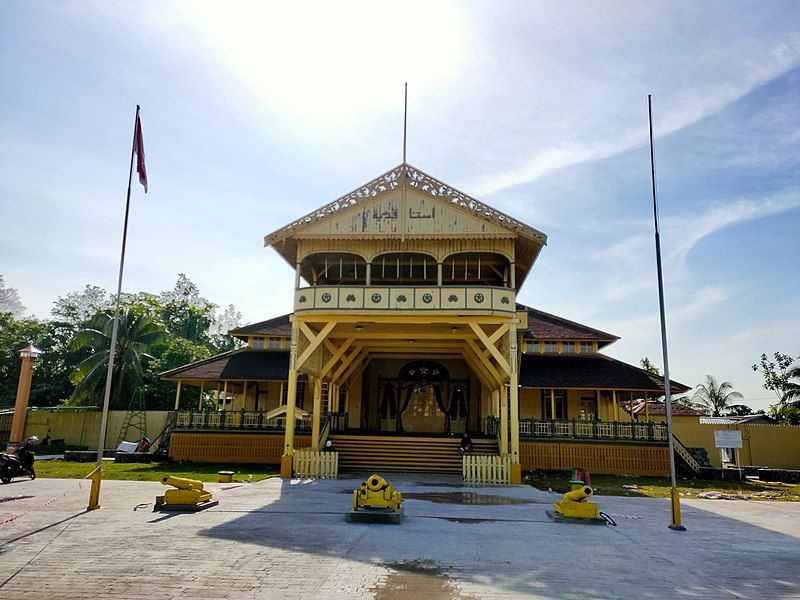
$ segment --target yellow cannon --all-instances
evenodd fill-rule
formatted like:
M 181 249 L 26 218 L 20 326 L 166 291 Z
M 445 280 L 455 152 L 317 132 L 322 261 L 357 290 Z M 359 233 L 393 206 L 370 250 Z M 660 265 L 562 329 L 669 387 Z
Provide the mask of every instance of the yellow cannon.
M 357 489 L 353 493 L 353 510 L 356 511 L 360 508 L 371 509 L 389 509 L 395 513 L 400 509 L 402 501 L 402 495 L 399 491 L 395 490 L 391 484 L 378 474 L 373 474 Z
M 594 503 L 587 500 L 593 495 L 593 490 L 590 486 L 586 485 L 565 493 L 562 499 L 553 505 L 555 512 L 564 517 L 582 519 L 600 519 L 598 506 Z
M 217 503 L 211 503 L 212 493 L 205 490 L 201 481 L 179 477 L 165 476 L 161 480 L 162 485 L 172 486 L 178 489 L 173 489 L 167 490 L 163 496 L 157 496 L 156 501 L 156 509 L 161 508 L 168 510 L 172 507 L 182 509 L 203 508 Z

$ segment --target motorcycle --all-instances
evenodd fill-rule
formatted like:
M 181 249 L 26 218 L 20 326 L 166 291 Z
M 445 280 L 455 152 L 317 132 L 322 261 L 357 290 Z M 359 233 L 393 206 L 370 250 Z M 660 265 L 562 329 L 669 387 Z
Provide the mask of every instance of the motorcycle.
M 36 436 L 31 436 L 11 454 L 4 453 L 0 455 L 0 481 L 4 484 L 10 483 L 13 477 L 28 475 L 32 481 L 37 477 L 33 467 L 35 458 L 33 448 L 39 440 Z

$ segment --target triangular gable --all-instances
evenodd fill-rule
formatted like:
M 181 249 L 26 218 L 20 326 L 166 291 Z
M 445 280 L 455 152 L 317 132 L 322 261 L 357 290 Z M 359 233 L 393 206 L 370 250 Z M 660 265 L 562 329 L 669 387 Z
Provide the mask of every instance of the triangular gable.
M 444 183 L 412 166 L 404 163 L 330 203 L 265 236 L 265 245 L 271 245 L 296 235 L 328 235 L 338 233 L 355 233 L 354 228 L 365 233 L 389 233 L 430 234 L 461 216 L 459 223 L 467 229 L 466 233 L 498 235 L 502 232 L 531 239 L 542 245 L 546 244 L 546 235 Z M 401 210 L 400 197 L 405 189 L 406 210 Z
M 414 188 L 400 185 L 397 189 L 383 193 L 376 198 L 361 202 L 350 210 L 342 211 L 294 233 L 300 238 L 336 235 L 359 235 L 404 234 L 409 236 L 442 234 L 477 235 L 504 237 L 512 237 L 514 234 L 504 227 L 453 207 L 446 200 L 431 196 Z

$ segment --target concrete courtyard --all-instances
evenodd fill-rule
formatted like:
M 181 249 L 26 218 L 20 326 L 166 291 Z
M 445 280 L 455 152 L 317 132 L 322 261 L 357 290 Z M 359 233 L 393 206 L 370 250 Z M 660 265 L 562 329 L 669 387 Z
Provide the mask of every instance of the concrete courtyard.
M 617 520 L 617 527 L 551 523 L 544 512 L 558 496 L 526 486 L 503 488 L 462 486 L 454 477 L 400 475 L 388 478 L 405 494 L 406 521 L 401 525 L 345 524 L 344 517 L 360 479 L 290 482 L 274 479 L 256 483 L 207 485 L 221 504 L 202 513 L 152 513 L 154 498 L 166 488 L 157 483 L 104 481 L 100 511 L 85 512 L 89 483 L 72 480 L 18 480 L 0 488 L 0 598 L 30 598 L 374 598 L 378 599 L 569 598 L 800 598 L 800 504 L 713 500 L 683 501 L 685 534 L 668 530 L 668 503 L 663 499 L 596 497 L 601 509 Z

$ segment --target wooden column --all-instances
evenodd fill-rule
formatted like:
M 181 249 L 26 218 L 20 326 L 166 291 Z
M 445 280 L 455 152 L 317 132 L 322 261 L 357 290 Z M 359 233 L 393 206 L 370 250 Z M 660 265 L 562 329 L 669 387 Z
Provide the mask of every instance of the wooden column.
M 317 378 L 310 378 L 310 381 L 313 386 L 313 406 L 311 444 L 311 449 L 316 452 L 320 451 L 319 442 L 321 422 L 321 401 L 322 381 Z
M 181 394 L 182 380 L 179 379 L 178 382 L 176 392 L 175 406 L 175 410 L 179 410 L 180 396 Z
M 616 394 L 616 390 L 612 390 L 613 409 L 614 413 L 614 421 L 617 422 L 619 421 L 618 405 L 617 400 Z
M 443 266 L 442 262 L 437 262 L 437 284 L 440 288 L 443 284 Z
M 645 407 L 645 421 L 649 423 L 649 400 L 648 393 L 646 392 L 644 393 Z
M 500 411 L 500 451 L 502 456 L 508 454 L 508 443 L 509 439 L 508 422 L 508 393 L 504 386 L 501 386 L 497 391 L 500 397 L 499 399 Z
M 202 380 L 201 383 L 199 396 L 198 405 L 198 410 L 202 410 L 203 405 L 204 389 L 204 380 Z
M 291 478 L 292 474 L 292 461 L 294 446 L 295 410 L 298 372 L 296 366 L 297 362 L 298 334 L 298 329 L 296 321 L 292 321 L 292 326 L 290 359 L 288 377 L 288 382 L 284 444 L 284 453 L 281 460 L 281 478 Z
M 550 390 L 551 418 L 551 420 L 556 420 L 556 412 L 555 395 L 554 390 L 552 387 Z

